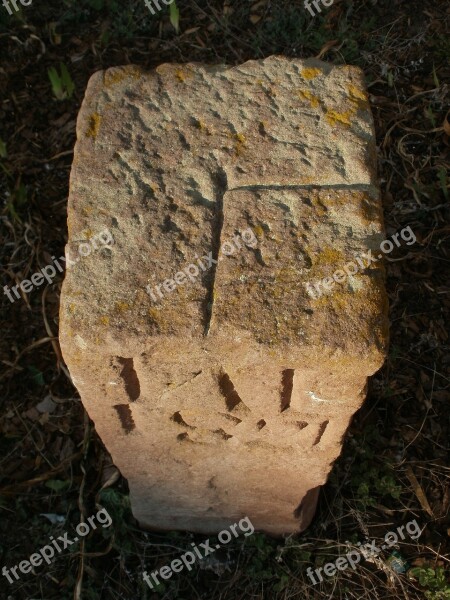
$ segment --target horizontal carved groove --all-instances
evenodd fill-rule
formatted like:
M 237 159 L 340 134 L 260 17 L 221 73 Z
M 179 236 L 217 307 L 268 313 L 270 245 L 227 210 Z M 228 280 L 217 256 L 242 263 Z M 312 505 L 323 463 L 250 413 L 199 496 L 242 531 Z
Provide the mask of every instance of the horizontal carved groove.
M 128 404 L 119 404 L 114 406 L 115 411 L 116 410 L 122 426 L 123 430 L 127 433 L 129 433 L 136 428 L 132 415 L 130 407 Z
M 308 425 L 308 423 L 304 421 L 297 421 L 297 425 L 300 430 L 301 430 L 307 427 Z
M 241 424 L 242 420 L 232 415 L 225 413 L 218 413 L 222 416 L 233 423 L 235 425 Z

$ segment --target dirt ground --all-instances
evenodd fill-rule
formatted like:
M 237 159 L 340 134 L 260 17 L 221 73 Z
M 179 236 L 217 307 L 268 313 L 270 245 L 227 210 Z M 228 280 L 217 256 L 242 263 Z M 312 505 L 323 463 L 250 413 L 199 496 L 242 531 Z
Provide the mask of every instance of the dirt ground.
M 342 454 L 322 492 L 316 517 L 307 532 L 280 541 L 258 534 L 238 538 L 213 555 L 171 577 L 153 590 L 143 581 L 142 572 L 159 569 L 205 539 L 189 533 L 153 533 L 140 530 L 130 513 L 126 481 L 119 475 L 85 413 L 62 360 L 58 343 L 58 310 L 62 273 L 53 282 L 11 301 L 2 293 L 0 364 L 0 568 L 7 567 L 11 583 L 3 570 L 0 580 L 0 599 L 65 599 L 291 599 L 450 599 L 449 444 L 450 384 L 449 321 L 450 303 L 449 140 L 450 4 L 444 0 L 336 0 L 313 17 L 299 0 L 177 0 L 179 14 L 165 6 L 153 16 L 142 0 L 59 0 L 28 0 L 16 13 L 11 0 L 0 6 L 0 241 L 2 286 L 14 286 L 63 254 L 67 238 L 66 209 L 77 113 L 90 75 L 112 65 L 136 64 L 149 70 L 164 62 L 238 63 L 275 54 L 297 57 L 317 56 L 335 64 L 357 64 L 365 70 L 376 127 L 380 184 L 388 236 L 410 225 L 417 243 L 398 248 L 386 257 L 391 329 L 390 351 L 384 367 L 372 378 L 366 403 L 354 418 Z M 380 547 L 385 534 L 415 520 L 421 535 L 405 539 L 314 585 L 307 573 L 372 539 Z M 9 570 L 67 532 L 72 539 L 76 525 L 103 507 L 113 519 L 109 527 L 100 526 L 50 560 L 15 579 Z

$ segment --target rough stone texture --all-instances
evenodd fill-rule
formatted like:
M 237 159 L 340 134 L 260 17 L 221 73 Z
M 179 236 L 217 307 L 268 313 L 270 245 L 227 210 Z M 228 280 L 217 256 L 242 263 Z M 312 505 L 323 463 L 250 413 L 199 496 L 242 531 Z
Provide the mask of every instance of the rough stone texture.
M 113 68 L 92 76 L 78 119 L 76 147 L 70 185 L 68 250 L 97 232 L 109 227 L 116 244 L 87 256 L 68 269 L 61 298 L 61 348 L 74 381 L 102 439 L 129 483 L 134 514 L 146 526 L 213 533 L 248 515 L 257 529 L 280 535 L 307 527 L 314 513 L 317 493 L 339 453 L 348 422 L 363 401 L 367 378 L 382 365 L 387 341 L 387 315 L 383 268 L 379 262 L 314 301 L 303 284 L 329 275 L 369 249 L 376 251 L 383 236 L 382 216 L 376 181 L 374 127 L 360 70 L 352 66 L 336 67 L 311 59 L 304 61 L 275 57 L 234 67 L 166 64 L 147 74 L 135 67 Z M 211 251 L 216 258 L 219 246 L 250 226 L 258 239 L 257 248 L 246 246 L 156 303 L 144 289 L 161 283 Z

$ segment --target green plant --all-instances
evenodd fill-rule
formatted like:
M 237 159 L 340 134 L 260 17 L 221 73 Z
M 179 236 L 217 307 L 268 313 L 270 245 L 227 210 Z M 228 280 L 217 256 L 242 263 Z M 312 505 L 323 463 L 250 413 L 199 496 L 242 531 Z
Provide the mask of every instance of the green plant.
M 121 552 L 125 554 L 131 553 L 133 549 L 131 533 L 133 518 L 131 511 L 129 496 L 114 488 L 106 488 L 100 492 L 99 502 L 108 512 L 112 520 L 112 526 L 101 530 L 104 538 L 109 539 L 114 535 L 114 547 Z
M 65 64 L 60 62 L 60 73 L 59 75 L 55 67 L 48 68 L 48 75 L 51 83 L 54 96 L 59 100 L 63 100 L 72 97 L 75 86 Z
M 260 581 L 268 580 L 276 577 L 276 570 L 273 568 L 271 559 L 275 554 L 275 547 L 270 539 L 263 534 L 256 533 L 247 539 L 247 546 L 255 549 L 247 568 L 247 574 L 253 579 Z
M 175 30 L 178 35 L 179 32 L 179 19 L 180 13 L 176 3 L 176 0 L 172 0 L 172 1 L 169 6 L 170 14 L 170 21 Z
M 446 578 L 444 567 L 439 567 L 433 568 L 423 566 L 425 567 L 416 567 L 409 570 L 408 575 L 418 580 L 420 584 L 423 588 L 428 588 L 425 592 L 425 597 L 429 600 L 450 600 L 450 586 Z
M 397 485 L 393 469 L 387 464 L 378 460 L 372 446 L 377 447 L 380 441 L 380 435 L 374 427 L 365 431 L 363 440 L 355 438 L 353 441 L 358 458 L 353 465 L 351 479 L 351 486 L 355 492 L 357 501 L 364 510 L 370 506 L 374 506 L 378 503 L 380 498 L 389 496 L 398 501 L 402 490 L 401 486 Z

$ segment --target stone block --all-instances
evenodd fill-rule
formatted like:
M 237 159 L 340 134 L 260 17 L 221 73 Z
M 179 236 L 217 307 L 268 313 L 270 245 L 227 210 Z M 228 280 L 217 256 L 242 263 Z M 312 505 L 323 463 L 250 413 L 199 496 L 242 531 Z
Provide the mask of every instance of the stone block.
M 314 513 L 318 493 L 339 453 L 349 421 L 364 399 L 367 380 L 383 363 L 387 341 L 387 306 L 382 263 L 378 261 L 316 298 L 310 295 L 305 284 L 328 276 L 359 255 L 377 250 L 383 238 L 383 222 L 375 169 L 376 162 L 373 124 L 361 71 L 354 67 L 335 67 L 313 59 L 303 61 L 274 57 L 237 66 L 162 65 L 148 74 L 135 67 L 112 68 L 91 77 L 77 123 L 77 140 L 71 176 L 68 216 L 69 248 L 108 228 L 115 242 L 68 266 L 62 291 L 60 337 L 62 352 L 85 406 L 114 461 L 129 482 L 133 512 L 143 526 L 214 533 L 247 515 L 257 529 L 276 535 L 300 531 L 308 525 Z

